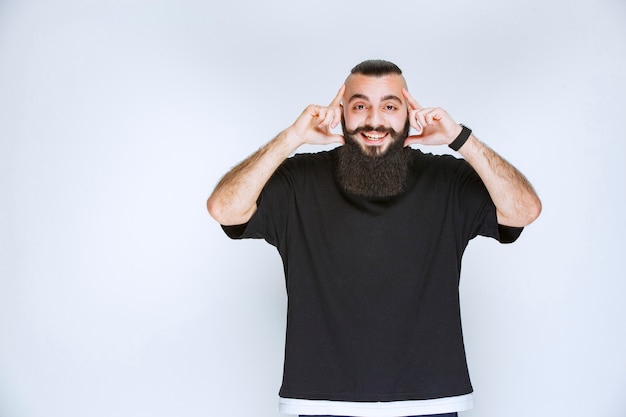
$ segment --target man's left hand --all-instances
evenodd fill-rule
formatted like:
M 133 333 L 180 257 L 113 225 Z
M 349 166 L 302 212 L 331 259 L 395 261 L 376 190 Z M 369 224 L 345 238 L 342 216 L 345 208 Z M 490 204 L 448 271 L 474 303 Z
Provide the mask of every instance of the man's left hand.
M 458 136 L 462 129 L 460 125 L 456 123 L 444 109 L 436 107 L 433 108 L 423 107 L 412 97 L 406 89 L 402 89 L 403 94 L 407 100 L 409 108 L 408 114 L 410 125 L 418 132 L 408 137 L 405 141 L 404 146 L 408 146 L 412 144 L 435 145 L 448 145 Z

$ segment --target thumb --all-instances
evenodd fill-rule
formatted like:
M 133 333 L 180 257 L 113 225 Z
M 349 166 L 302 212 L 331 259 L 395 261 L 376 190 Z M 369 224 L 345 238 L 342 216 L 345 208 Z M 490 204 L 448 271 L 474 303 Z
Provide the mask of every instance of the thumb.
M 418 144 L 422 142 L 423 142 L 423 137 L 418 135 L 411 135 L 406 138 L 404 142 L 404 147 L 406 147 L 412 144 Z

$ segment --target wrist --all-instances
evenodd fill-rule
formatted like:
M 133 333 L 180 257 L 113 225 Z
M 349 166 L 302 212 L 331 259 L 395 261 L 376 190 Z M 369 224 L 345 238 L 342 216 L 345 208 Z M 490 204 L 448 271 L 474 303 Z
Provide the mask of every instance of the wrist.
M 455 151 L 459 151 L 460 149 L 466 142 L 469 138 L 472 132 L 469 128 L 461 124 L 461 131 L 457 136 L 448 146 Z
M 280 133 L 279 137 L 282 141 L 285 147 L 289 148 L 290 152 L 294 151 L 304 144 L 305 142 L 302 137 L 293 126 L 291 126 Z

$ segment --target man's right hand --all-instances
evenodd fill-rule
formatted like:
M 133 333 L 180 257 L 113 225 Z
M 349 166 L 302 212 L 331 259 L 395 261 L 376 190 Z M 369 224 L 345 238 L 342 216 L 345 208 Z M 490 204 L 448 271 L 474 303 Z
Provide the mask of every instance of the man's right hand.
M 298 119 L 284 132 L 298 140 L 298 145 L 306 144 L 319 145 L 325 145 L 335 143 L 344 143 L 344 139 L 342 135 L 332 133 L 331 129 L 333 129 L 340 123 L 342 115 L 342 100 L 346 85 L 342 85 L 334 99 L 326 107 L 317 105 L 308 105 Z
M 256 202 L 262 190 L 266 183 L 281 163 L 301 145 L 305 144 L 324 145 L 338 142 L 343 144 L 344 140 L 343 135 L 333 134 L 331 130 L 341 122 L 342 108 L 341 102 L 345 88 L 343 85 L 337 95 L 327 107 L 312 105 L 308 106 L 305 110 L 292 125 L 248 158 L 236 166 L 222 178 L 207 201 L 207 208 L 210 214 L 222 225 L 237 225 L 246 223 L 256 211 Z

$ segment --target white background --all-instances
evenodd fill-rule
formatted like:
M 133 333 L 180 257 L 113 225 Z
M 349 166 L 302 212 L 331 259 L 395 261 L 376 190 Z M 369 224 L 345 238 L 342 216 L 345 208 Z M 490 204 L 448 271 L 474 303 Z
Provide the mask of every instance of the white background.
M 626 4 L 623 0 L 437 1 L 301 1 L 89 0 L 27 1 L 3 0 L 0 11 L 0 417 L 278 416 L 276 401 L 281 376 L 285 305 L 282 269 L 276 250 L 262 241 L 230 242 L 205 211 L 205 199 L 223 173 L 295 120 L 308 103 L 329 103 L 352 66 L 369 57 L 394 60 L 404 71 L 413 95 L 424 105 L 440 105 L 524 172 L 534 184 L 544 203 L 544 212 L 516 244 L 505 246 L 479 237 L 466 252 L 461 288 L 465 336 L 477 406 L 462 417 L 581 416 L 626 417 L 626 284 L 623 270 L 625 219 Z

